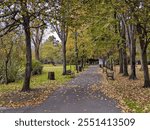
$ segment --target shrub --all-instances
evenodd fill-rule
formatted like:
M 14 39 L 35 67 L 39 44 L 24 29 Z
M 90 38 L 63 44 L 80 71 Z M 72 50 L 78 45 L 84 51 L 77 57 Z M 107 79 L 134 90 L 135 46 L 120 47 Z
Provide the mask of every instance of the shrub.
M 0 83 L 8 83 L 15 82 L 16 78 L 17 80 L 18 71 L 20 68 L 20 66 L 18 62 L 14 60 L 10 61 L 9 61 L 7 68 L 7 77 L 6 76 L 6 68 L 4 67 L 6 67 L 4 63 L 0 65 L 1 66 L 0 73 Z M 7 78 L 7 80 L 5 79 Z
M 42 74 L 43 67 L 41 62 L 37 61 L 38 60 L 33 60 L 32 63 L 32 75 L 38 75 Z
M 16 81 L 21 80 L 24 78 L 25 74 L 25 68 L 23 67 L 21 67 L 18 71 L 16 78 Z

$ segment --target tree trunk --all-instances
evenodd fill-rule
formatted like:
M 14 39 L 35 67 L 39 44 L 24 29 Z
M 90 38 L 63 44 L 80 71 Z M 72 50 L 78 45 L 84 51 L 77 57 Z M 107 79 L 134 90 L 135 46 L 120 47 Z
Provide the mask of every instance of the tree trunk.
M 5 62 L 5 84 L 8 84 L 8 58 Z
M 142 62 L 144 75 L 144 87 L 150 87 L 149 75 L 147 61 L 147 54 L 145 50 L 142 54 Z
M 68 26 L 69 25 L 65 24 L 64 20 L 62 23 L 61 36 L 62 45 L 63 55 L 63 71 L 62 75 L 66 75 L 66 66 L 67 68 L 66 59 L 66 46 L 68 34 Z M 62 17 L 65 18 L 65 16 Z
M 31 46 L 31 41 L 30 28 L 29 24 L 30 20 L 27 16 L 25 17 L 24 18 L 24 25 L 23 23 L 25 33 L 26 43 L 26 62 L 25 75 L 24 82 L 23 86 L 22 91 L 29 91 L 30 89 L 30 80 L 31 76 L 32 62 Z
M 122 43 L 123 47 L 122 49 L 123 63 L 123 76 L 128 76 L 129 75 L 128 72 L 128 64 L 127 59 L 126 46 L 126 31 L 125 24 L 126 23 L 122 22 L 122 34 L 121 35 L 122 39 Z
M 6 57 L 5 66 L 5 84 L 8 84 L 10 82 L 8 76 L 8 64 L 10 60 L 11 56 L 11 54 L 13 47 L 13 43 L 12 43 L 9 51 Z
M 145 32 L 142 31 L 142 28 L 140 24 L 137 24 L 137 31 L 139 35 L 140 46 L 141 50 L 141 57 L 142 61 L 141 59 L 142 63 L 143 70 L 144 76 L 144 87 L 149 88 L 150 86 L 149 73 L 147 59 L 147 51 L 148 43 L 146 43 L 145 36 Z
M 131 25 L 126 26 L 127 30 L 128 38 L 130 53 L 130 59 L 131 73 L 130 74 L 129 79 L 136 80 L 137 79 L 136 74 L 136 46 L 135 31 L 135 26 L 131 24 Z
M 133 41 L 132 45 L 131 43 L 130 54 L 130 59 L 131 69 L 131 73 L 129 77 L 129 79 L 136 80 L 137 79 L 136 74 L 136 48 L 135 41 Z
M 77 39 L 77 30 L 75 28 L 75 58 L 76 68 L 77 74 L 79 72 L 78 61 L 78 52 Z
M 143 67 L 142 60 L 142 56 L 140 61 L 141 65 L 139 71 L 143 71 Z
M 123 51 L 121 47 L 119 50 L 119 62 L 120 68 L 119 72 L 120 74 L 123 73 L 123 55 L 122 51 Z
M 113 59 L 111 57 L 110 62 L 110 70 L 114 71 L 113 70 Z
M 84 68 L 84 56 L 82 56 L 81 59 L 81 67 Z
M 63 71 L 62 75 L 66 75 L 66 43 L 65 39 L 62 40 L 62 44 L 63 58 Z
M 128 76 L 129 75 L 128 72 L 128 64 L 127 59 L 126 46 L 126 42 L 124 42 L 123 45 L 123 76 Z
M 35 45 L 35 59 L 39 61 L 40 61 L 40 60 L 39 47 L 39 45 Z
M 105 66 L 105 58 L 102 59 L 103 65 L 104 68 Z
M 39 54 L 40 44 L 41 44 L 44 32 L 44 29 L 42 28 L 35 28 L 37 29 L 33 30 L 32 39 L 33 45 L 34 43 L 35 51 L 35 59 L 39 61 L 40 61 L 40 52 Z

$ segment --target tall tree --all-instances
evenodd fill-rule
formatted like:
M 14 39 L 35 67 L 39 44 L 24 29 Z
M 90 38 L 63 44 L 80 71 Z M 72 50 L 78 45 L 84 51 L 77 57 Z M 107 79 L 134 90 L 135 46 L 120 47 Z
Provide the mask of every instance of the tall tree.
M 121 21 L 120 25 L 121 24 L 120 28 L 121 26 L 121 34 L 122 42 L 121 40 L 122 44 L 122 49 L 123 63 L 123 76 L 128 76 L 129 75 L 128 72 L 128 65 L 127 52 L 126 47 L 127 45 L 126 40 L 127 42 L 126 37 L 126 32 L 125 23 L 122 21 L 124 21 L 124 17 L 122 15 L 121 19 L 120 23 Z
M 140 45 L 141 49 L 142 65 L 143 65 L 144 79 L 144 87 L 150 87 L 150 84 L 149 73 L 147 59 L 147 51 L 148 45 L 150 42 L 150 32 L 149 34 L 150 30 L 150 17 L 149 13 L 150 14 L 149 10 L 150 6 L 148 3 L 148 0 L 147 2 L 145 1 L 141 6 L 143 7 L 139 8 L 139 13 L 141 17 L 139 17 L 139 15 L 134 14 L 136 15 L 134 15 L 136 19 L 137 23 L 136 25 L 137 31 L 139 38 Z
M 40 52 L 39 51 L 41 43 L 43 38 L 44 32 L 44 28 L 36 28 L 32 30 L 32 41 L 34 45 L 35 53 L 35 59 L 39 61 L 40 61 Z
M 8 72 L 8 65 L 10 61 L 13 48 L 14 42 L 13 40 L 15 40 L 10 37 L 14 36 L 12 34 L 8 34 L 6 38 L 6 36 L 2 38 L 0 38 L 0 48 L 4 50 L 0 50 L 3 51 L 3 55 L 4 55 L 6 56 L 2 58 L 4 58 L 4 72 L 5 74 L 4 73 L 5 77 L 4 75 L 5 79 L 4 80 L 5 84 L 8 84 L 9 83 Z M 10 40 L 6 39 L 9 38 L 10 38 Z
M 126 28 L 130 45 L 131 63 L 131 72 L 130 78 L 134 79 L 135 77 L 136 79 L 135 70 L 135 35 L 135 31 L 137 32 L 141 50 L 141 56 L 143 69 L 144 75 L 144 87 L 149 87 L 150 85 L 149 74 L 148 70 L 147 57 L 147 48 L 150 41 L 149 38 L 149 28 L 150 24 L 149 23 L 150 19 L 149 12 L 150 14 L 149 7 L 150 9 L 149 0 L 133 0 L 113 1 L 113 0 L 111 1 L 114 8 L 115 9 L 120 13 L 126 13 L 128 14 L 126 18 L 127 18 L 128 24 L 127 22 Z
M 131 72 L 130 77 L 129 75 L 129 79 L 135 80 L 136 78 L 137 80 L 136 73 L 136 45 L 135 30 L 135 25 L 133 24 L 129 24 L 127 27 L 127 32 L 129 45 L 130 57 Z
M 32 62 L 31 45 L 31 31 L 30 33 L 31 25 L 30 27 L 31 21 L 33 21 L 36 19 L 41 19 L 41 22 L 41 24 L 37 26 L 39 26 L 43 25 L 43 19 L 42 19 L 41 18 L 41 14 L 44 13 L 47 8 L 47 4 L 41 0 L 35 0 L 31 1 L 25 0 L 21 0 L 13 1 L 9 0 L 7 1 L 3 1 L 3 4 L 0 5 L 0 11 L 1 9 L 0 18 L 0 25 L 2 26 L 0 30 L 0 36 L 2 36 L 13 30 L 21 25 L 22 25 L 25 34 L 26 50 L 26 59 L 25 76 L 22 91 L 29 91 L 30 89 L 30 81 L 32 66 Z
M 135 32 L 136 34 L 134 22 L 132 22 L 132 16 L 129 14 L 132 14 L 133 9 L 129 9 L 131 8 L 124 10 L 124 14 L 123 15 L 121 10 L 120 14 L 122 18 L 123 23 L 125 27 L 126 37 L 126 43 L 128 46 L 129 47 L 130 59 L 131 72 L 129 78 L 129 79 L 133 79 L 133 80 L 137 79 L 136 74 L 136 67 L 135 69 L 136 65 L 136 43 Z M 124 5 L 121 6 L 126 6 L 125 2 Z M 119 14 L 119 11 L 118 12 Z
M 150 9 L 150 5 L 149 1 L 143 0 L 136 1 L 132 1 L 126 0 L 126 4 L 127 4 L 129 9 L 133 11 L 132 12 L 131 15 L 133 20 L 136 27 L 136 29 L 138 36 L 139 41 L 141 50 L 141 54 L 142 64 L 144 76 L 144 87 L 150 87 L 150 83 L 148 67 L 147 58 L 147 51 L 148 45 L 150 42 L 150 32 L 149 34 L 150 30 L 150 23 L 149 25 L 150 21 L 150 12 L 149 7 Z
M 66 75 L 66 46 L 68 34 L 68 28 L 69 28 L 68 24 L 69 20 L 70 6 L 70 0 L 57 0 L 59 1 L 55 1 L 51 2 L 53 3 L 52 6 L 50 1 L 49 6 L 52 7 L 52 11 L 51 12 L 53 13 L 51 17 L 50 15 L 50 23 L 52 27 L 58 35 L 62 43 L 62 48 L 63 56 L 62 54 L 63 60 L 63 73 L 61 74 Z
M 22 66 L 22 63 L 24 59 L 22 56 L 24 53 L 22 48 L 23 44 L 21 44 L 22 40 L 20 39 L 22 39 L 20 34 L 17 34 L 17 32 L 18 30 L 11 32 L 4 36 L 0 38 L 0 57 L 1 55 L 0 62 L 0 83 L 4 83 L 7 84 L 15 81 L 19 72 L 19 70 Z

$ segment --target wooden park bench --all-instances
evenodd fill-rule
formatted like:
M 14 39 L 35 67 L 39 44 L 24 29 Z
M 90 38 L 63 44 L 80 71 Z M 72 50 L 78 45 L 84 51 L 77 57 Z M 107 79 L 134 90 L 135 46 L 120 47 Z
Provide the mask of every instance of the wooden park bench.
M 113 80 L 114 80 L 114 72 L 112 71 L 110 72 L 106 72 L 107 79 L 110 78 Z
M 107 74 L 107 68 L 103 67 L 103 73 L 105 73 L 106 72 Z
M 75 73 L 74 72 L 70 70 L 66 70 L 66 75 L 69 75 L 73 77 L 75 76 Z

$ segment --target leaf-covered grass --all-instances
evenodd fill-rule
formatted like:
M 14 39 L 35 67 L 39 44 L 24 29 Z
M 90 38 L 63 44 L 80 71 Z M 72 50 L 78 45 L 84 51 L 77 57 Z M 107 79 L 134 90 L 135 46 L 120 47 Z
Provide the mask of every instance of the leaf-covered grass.
M 23 80 L 21 80 L 17 82 L 11 83 L 7 85 L 3 84 L 0 84 L 0 106 L 7 107 L 11 107 L 15 108 L 32 105 L 36 105 L 44 101 L 48 96 L 50 94 L 54 91 L 60 86 L 71 79 L 71 76 L 63 76 L 62 73 L 62 66 L 58 65 L 56 66 L 48 65 L 44 65 L 43 69 L 43 73 L 40 75 L 32 76 L 31 81 L 31 90 L 33 91 L 27 92 L 20 92 L 21 89 L 23 84 Z M 51 71 L 55 72 L 55 79 L 57 80 L 48 80 L 48 72 Z M 73 72 L 75 69 L 75 67 L 73 65 L 71 69 Z M 70 69 L 70 66 L 67 66 L 67 69 Z
M 148 88 L 143 88 L 144 81 L 143 77 L 143 73 L 144 72 L 140 71 L 139 72 L 140 66 L 138 66 L 136 67 L 137 71 L 137 80 L 129 80 L 129 77 L 125 77 L 120 74 L 119 73 L 119 68 L 117 65 L 114 69 L 115 73 L 115 80 L 106 80 L 106 74 L 101 71 L 103 70 L 100 70 L 100 72 L 103 76 L 103 81 L 101 86 L 96 87 L 92 88 L 92 91 L 100 91 L 106 94 L 108 97 L 116 99 L 118 102 L 119 107 L 121 107 L 124 112 L 150 112 L 150 89 Z
M 145 111 L 144 110 L 142 106 L 138 105 L 138 103 L 137 102 L 130 99 L 125 99 L 127 100 L 124 100 L 126 105 L 130 108 L 128 109 L 130 109 L 135 112 L 141 113 Z

